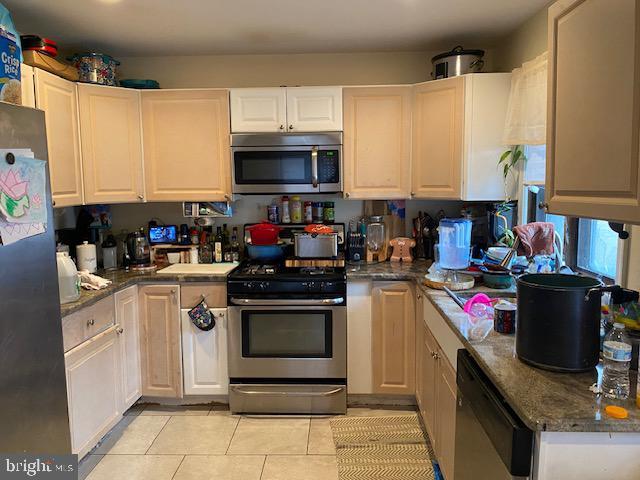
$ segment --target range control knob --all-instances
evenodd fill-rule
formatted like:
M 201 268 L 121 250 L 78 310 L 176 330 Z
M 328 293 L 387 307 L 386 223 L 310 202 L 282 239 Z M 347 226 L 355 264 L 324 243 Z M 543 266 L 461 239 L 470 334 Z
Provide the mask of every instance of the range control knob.
M 263 291 L 268 289 L 269 285 L 269 283 L 267 282 L 261 282 L 258 284 L 258 288 Z

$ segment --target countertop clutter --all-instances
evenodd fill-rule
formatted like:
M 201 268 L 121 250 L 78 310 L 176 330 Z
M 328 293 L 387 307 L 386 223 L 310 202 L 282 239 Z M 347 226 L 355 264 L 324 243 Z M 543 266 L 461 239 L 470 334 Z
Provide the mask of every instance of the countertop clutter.
M 445 292 L 422 286 L 421 279 L 428 267 L 428 262 L 418 261 L 409 264 L 386 262 L 347 267 L 347 281 L 415 281 L 419 289 L 434 306 L 493 383 L 528 427 L 536 431 L 567 432 L 637 432 L 640 428 L 640 412 L 634 403 L 635 394 L 630 395 L 630 400 L 615 403 L 625 407 L 630 415 L 625 419 L 614 419 L 605 414 L 605 408 L 611 402 L 592 393 L 589 387 L 598 380 L 601 370 L 600 366 L 592 372 L 576 374 L 555 373 L 531 367 L 520 361 L 515 355 L 515 335 L 501 335 L 493 330 L 481 341 L 470 340 L 470 331 L 473 326 L 468 315 Z M 223 282 L 227 275 L 166 275 L 155 273 L 138 273 L 119 270 L 100 274 L 113 282 L 109 287 L 98 291 L 83 291 L 79 301 L 62 306 L 62 315 L 65 316 L 97 302 L 101 299 L 134 284 L 172 282 Z M 475 288 L 476 291 L 491 292 L 488 288 Z M 501 290 L 497 294 L 506 292 Z

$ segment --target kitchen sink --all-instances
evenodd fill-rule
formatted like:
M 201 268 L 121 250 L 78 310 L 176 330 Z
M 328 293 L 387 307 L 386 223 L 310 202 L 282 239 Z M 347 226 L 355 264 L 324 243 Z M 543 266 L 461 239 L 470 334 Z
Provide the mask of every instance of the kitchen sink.
M 237 267 L 239 263 L 224 263 L 202 264 L 179 263 L 171 265 L 170 266 L 157 271 L 157 274 L 162 275 L 225 275 Z

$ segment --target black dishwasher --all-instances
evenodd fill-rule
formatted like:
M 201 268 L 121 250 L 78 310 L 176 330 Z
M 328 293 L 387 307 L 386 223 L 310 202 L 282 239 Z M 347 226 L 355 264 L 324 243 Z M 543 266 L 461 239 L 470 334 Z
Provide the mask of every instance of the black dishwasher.
M 457 379 L 458 401 L 456 414 L 455 473 L 455 480 L 481 480 L 526 479 L 530 477 L 533 445 L 533 431 L 526 427 L 466 350 L 459 350 L 457 360 Z

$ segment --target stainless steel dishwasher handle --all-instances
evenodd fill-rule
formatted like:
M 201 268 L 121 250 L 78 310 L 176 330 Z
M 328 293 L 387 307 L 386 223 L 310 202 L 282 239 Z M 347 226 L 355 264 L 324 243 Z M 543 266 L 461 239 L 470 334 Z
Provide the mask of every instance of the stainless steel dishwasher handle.
M 313 145 L 311 152 L 311 166 L 312 182 L 313 188 L 318 188 L 318 147 Z
M 230 300 L 231 304 L 243 306 L 325 306 L 338 305 L 344 303 L 344 298 L 342 297 L 323 299 L 305 299 L 291 300 L 269 299 L 256 299 L 238 298 L 232 297 Z
M 237 393 L 243 395 L 253 396 L 257 395 L 266 396 L 298 397 L 325 397 L 335 395 L 343 391 L 342 386 L 325 392 L 302 392 L 270 391 L 264 391 L 248 390 L 238 387 L 231 387 L 232 390 Z

